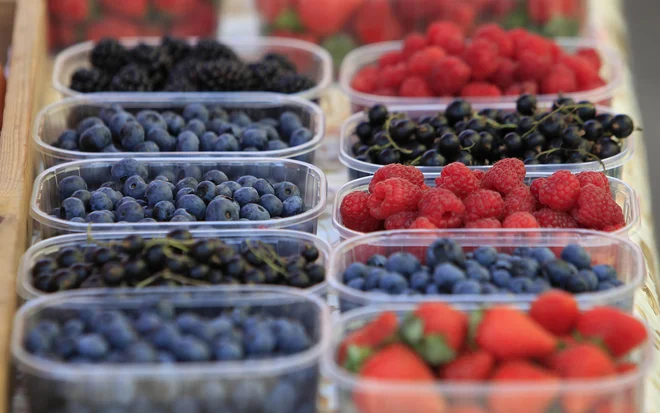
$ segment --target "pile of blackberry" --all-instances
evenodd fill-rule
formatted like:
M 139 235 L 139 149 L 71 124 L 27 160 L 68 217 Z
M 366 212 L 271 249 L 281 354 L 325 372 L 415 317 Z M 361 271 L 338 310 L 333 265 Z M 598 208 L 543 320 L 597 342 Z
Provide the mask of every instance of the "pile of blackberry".
M 411 120 L 401 113 L 389 113 L 385 106 L 377 105 L 368 110 L 368 119 L 357 126 L 355 132 L 358 140 L 352 147 L 352 154 L 360 161 L 383 165 L 398 163 L 418 166 L 441 167 L 453 162 L 461 162 L 469 166 L 489 166 L 504 158 L 519 158 L 529 165 L 544 164 L 578 163 L 604 160 L 620 153 L 623 139 L 628 138 L 635 129 L 632 119 L 624 114 L 615 115 L 598 113 L 594 104 L 587 101 L 576 102 L 569 98 L 560 98 L 547 110 L 538 109 L 536 97 L 532 95 L 521 95 L 517 101 L 517 111 L 511 112 L 495 109 L 484 109 L 475 113 L 469 103 L 460 99 L 453 101 L 443 113 Z
M 196 45 L 191 45 L 184 39 L 164 37 L 158 46 L 140 44 L 130 49 L 125 47 L 115 39 L 105 38 L 97 43 L 91 53 L 90 60 L 92 67 L 79 69 L 72 75 L 70 87 L 78 92 L 87 93 L 111 91 L 116 92 L 141 92 L 158 91 L 181 92 L 206 91 L 222 92 L 235 91 L 265 91 L 292 94 L 313 88 L 316 84 L 311 78 L 297 72 L 296 65 L 283 55 L 275 53 L 266 54 L 260 61 L 251 63 L 242 61 L 230 47 L 215 40 L 209 39 L 199 40 Z
M 91 245 L 66 247 L 37 261 L 31 271 L 33 287 L 47 293 L 80 289 L 125 287 L 138 288 L 161 286 L 167 287 L 229 285 L 247 284 L 254 285 L 282 285 L 300 288 L 307 288 L 323 282 L 325 278 L 325 267 L 317 262 L 320 255 L 319 250 L 312 245 L 303 245 L 289 256 L 281 256 L 270 243 L 247 239 L 240 244 L 232 245 L 215 238 L 193 238 L 190 232 L 181 229 L 170 232 L 165 238 L 144 239 L 138 235 L 130 235 L 119 241 L 107 242 L 95 242 Z

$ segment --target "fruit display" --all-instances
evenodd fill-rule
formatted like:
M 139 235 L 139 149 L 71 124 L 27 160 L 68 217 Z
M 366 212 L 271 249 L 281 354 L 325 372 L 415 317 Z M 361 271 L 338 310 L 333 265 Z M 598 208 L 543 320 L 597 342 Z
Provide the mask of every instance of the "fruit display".
M 611 232 L 623 229 L 627 224 L 623 209 L 613 197 L 611 180 L 600 172 L 583 172 L 576 174 L 561 170 L 546 177 L 539 177 L 529 183 L 525 183 L 526 169 L 523 161 L 513 158 L 507 158 L 497 162 L 486 172 L 471 169 L 459 162 L 450 163 L 435 180 L 435 187 L 428 187 L 423 173 L 415 167 L 393 164 L 380 168 L 370 180 L 364 178 L 369 190 L 355 190 L 337 197 L 335 203 L 335 224 L 359 232 L 372 232 L 382 230 L 456 228 L 479 229 L 516 228 L 580 228 Z
M 240 51 L 213 39 L 200 39 L 193 45 L 186 39 L 170 37 L 163 37 L 160 43 L 155 45 L 140 43 L 133 47 L 127 47 L 114 38 L 105 38 L 96 43 L 89 56 L 90 67 L 79 68 L 72 73 L 70 81 L 70 89 L 83 93 L 106 92 L 148 92 L 155 91 L 178 92 L 207 92 L 268 91 L 287 94 L 293 94 L 312 89 L 317 86 L 316 81 L 299 71 L 295 63 L 285 55 L 277 52 L 267 53 L 258 61 L 245 61 L 238 55 Z
M 333 0 L 320 3 L 313 0 L 258 0 L 256 5 L 262 21 L 262 32 L 269 35 L 299 38 L 316 42 L 331 51 L 336 63 L 340 63 L 344 56 L 354 48 L 361 45 L 400 39 L 404 35 L 427 30 L 436 20 L 454 21 L 462 34 L 471 34 L 482 23 L 496 22 L 507 28 L 522 28 L 547 36 L 577 36 L 584 26 L 586 5 L 584 0 L 445 0 L 441 1 L 427 0 Z
M 105 37 L 161 36 L 167 34 L 184 37 L 191 36 L 207 37 L 215 35 L 221 1 L 215 0 L 53 0 L 48 0 L 49 22 L 48 40 L 51 50 L 58 50 L 76 43 L 88 40 L 97 41 Z
M 614 267 L 608 264 L 599 265 L 592 261 L 592 257 L 586 249 L 576 244 L 569 244 L 561 250 L 558 257 L 550 248 L 544 247 L 531 248 L 518 246 L 511 254 L 499 251 L 492 247 L 481 247 L 466 253 L 457 242 L 449 238 L 439 238 L 424 251 L 425 264 L 412 252 L 399 252 L 386 256 L 379 254 L 371 255 L 365 263 L 355 262 L 348 266 L 341 277 L 344 284 L 353 289 L 370 293 L 380 293 L 409 296 L 446 294 L 455 295 L 532 294 L 540 294 L 554 288 L 577 294 L 609 290 L 623 285 Z
M 527 313 L 513 307 L 498 305 L 468 312 L 441 302 L 430 302 L 415 306 L 401 306 L 390 311 L 381 308 L 355 315 L 346 315 L 339 341 L 330 357 L 326 358 L 339 389 L 341 409 L 364 413 L 413 411 L 430 413 L 445 412 L 473 412 L 486 413 L 607 412 L 640 411 L 643 398 L 641 376 L 647 362 L 649 339 L 645 325 L 637 319 L 615 308 L 604 306 L 581 309 L 570 294 L 554 290 L 539 296 Z
M 399 49 L 390 51 L 379 56 L 376 61 L 362 63 L 350 80 L 350 91 L 373 95 L 412 98 L 423 98 L 460 96 L 467 98 L 491 98 L 516 95 L 524 93 L 550 95 L 589 91 L 604 87 L 607 83 L 601 76 L 602 61 L 598 51 L 592 48 L 582 48 L 572 52 L 563 49 L 559 43 L 519 28 L 507 31 L 495 24 L 489 24 L 479 27 L 470 39 L 466 38 L 457 24 L 449 20 L 432 24 L 424 35 L 415 33 L 405 38 Z M 341 70 L 348 70 L 348 61 Z
M 325 281 L 325 268 L 322 262 L 327 251 L 321 251 L 315 245 L 301 241 L 294 251 L 287 251 L 286 256 L 278 251 L 278 243 L 272 239 L 225 237 L 196 238 L 187 230 L 173 230 L 165 238 L 145 238 L 136 234 L 110 241 L 89 240 L 86 245 L 71 245 L 60 248 L 54 253 L 41 256 L 30 269 L 30 281 L 33 287 L 41 293 L 47 293 L 94 288 L 143 288 L 156 286 L 169 287 L 208 287 L 216 285 L 283 285 L 298 288 L 310 288 Z M 278 231 L 279 236 L 283 238 L 292 235 Z
M 454 162 L 460 162 L 469 166 L 488 166 L 504 158 L 515 158 L 523 160 L 526 165 L 575 164 L 603 161 L 621 154 L 627 144 L 627 139 L 636 130 L 633 120 L 627 115 L 599 111 L 593 103 L 587 101 L 575 102 L 569 98 L 561 98 L 545 109 L 539 108 L 535 95 L 524 94 L 517 99 L 515 108 L 510 111 L 486 107 L 476 112 L 469 103 L 461 99 L 455 100 L 441 113 L 411 119 L 406 113 L 390 113 L 384 105 L 377 105 L 366 111 L 366 116 L 354 128 L 348 142 L 344 142 L 343 147 L 350 145 L 350 153 L 346 155 L 359 162 L 377 165 L 400 163 L 414 166 L 439 168 Z

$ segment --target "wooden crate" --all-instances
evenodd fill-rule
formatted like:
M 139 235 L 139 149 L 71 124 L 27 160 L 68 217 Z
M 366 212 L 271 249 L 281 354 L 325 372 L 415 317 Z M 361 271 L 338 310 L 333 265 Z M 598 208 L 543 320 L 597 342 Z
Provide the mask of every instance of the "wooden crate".
M 9 347 L 13 317 L 17 304 L 15 285 L 18 261 L 26 248 L 29 223 L 29 200 L 34 176 L 31 155 L 32 148 L 30 136 L 33 119 L 41 104 L 42 91 L 48 77 L 48 72 L 44 66 L 47 58 L 46 41 L 46 11 L 45 0 L 26 0 L 14 1 L 0 0 L 0 50 L 3 64 L 11 43 L 10 73 L 5 100 L 4 123 L 0 139 L 0 270 L 0 413 L 8 412 L 11 399 L 11 359 Z

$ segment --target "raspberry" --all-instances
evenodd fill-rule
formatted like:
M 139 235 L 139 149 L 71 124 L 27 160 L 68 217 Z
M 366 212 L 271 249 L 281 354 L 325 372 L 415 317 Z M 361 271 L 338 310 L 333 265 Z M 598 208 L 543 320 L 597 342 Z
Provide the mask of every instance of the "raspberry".
M 530 81 L 526 81 L 528 82 L 515 83 L 506 90 L 504 94 L 508 96 L 513 96 L 511 95 L 519 96 L 523 94 L 533 94 L 531 95 L 537 94 L 538 90 L 537 83 Z
M 522 229 L 527 228 L 540 228 L 539 224 L 536 220 L 533 215 L 527 212 L 518 212 L 509 216 L 504 220 L 502 224 L 502 228 L 518 228 Z
M 530 50 L 524 50 L 518 55 L 519 70 L 518 74 L 521 81 L 538 81 L 546 77 L 552 68 L 552 60 L 550 56 L 536 53 Z
M 457 57 L 452 56 L 448 56 L 436 63 L 433 68 L 430 79 L 430 86 L 438 96 L 452 96 L 458 93 L 469 80 L 471 76 L 472 70 L 464 61 Z
M 498 97 L 502 95 L 502 94 L 498 87 L 490 83 L 484 82 L 472 82 L 463 87 L 461 91 L 461 96 L 464 97 L 489 97 L 487 96 Z
M 574 219 L 567 213 L 564 212 L 554 211 L 548 208 L 544 208 L 532 214 L 542 228 L 578 228 L 578 226 Z
M 454 3 L 447 16 L 447 19 L 451 21 L 456 23 L 465 32 L 470 32 L 475 22 L 477 11 L 475 7 L 468 2 L 460 1 Z
M 400 212 L 415 211 L 421 195 L 421 191 L 419 187 L 403 179 L 397 178 L 391 178 L 377 183 L 368 199 L 367 205 L 371 216 L 377 219 L 385 219 Z
M 531 192 L 529 187 L 523 185 L 513 190 L 505 197 L 504 204 L 504 216 L 508 216 L 517 212 L 526 212 L 533 213 L 537 208 L 537 201 Z
M 399 92 L 399 96 L 406 97 L 432 97 L 433 95 L 428 84 L 424 78 L 417 76 L 413 76 L 405 79 L 401 85 Z
M 449 54 L 452 55 L 460 55 L 463 53 L 465 46 L 465 37 L 461 27 L 450 21 L 442 21 L 430 25 L 427 31 L 427 38 L 428 44 L 439 46 Z
M 531 194 L 535 197 L 536 200 L 540 202 L 539 199 L 539 191 L 541 187 L 545 184 L 546 180 L 546 178 L 539 178 L 532 181 L 532 182 L 530 186 L 529 186 Z
M 356 192 L 349 193 L 342 201 L 340 208 L 340 213 L 343 225 L 352 230 L 363 232 L 373 232 L 382 228 L 382 221 L 373 218 L 369 213 L 367 206 L 369 195 L 367 192 L 359 191 L 354 191 Z
M 514 57 L 519 58 L 519 54 L 522 49 L 523 42 L 530 34 L 528 31 L 520 27 L 509 31 L 508 34 L 514 45 Z
M 427 39 L 422 34 L 416 33 L 412 33 L 406 37 L 404 41 L 402 55 L 403 59 L 407 59 L 411 57 L 415 53 L 421 50 L 427 46 Z
M 578 86 L 591 84 L 591 83 L 599 78 L 598 71 L 594 69 L 589 61 L 585 58 L 578 56 L 565 55 L 559 59 L 559 63 L 564 64 L 573 71 Z
M 465 211 L 465 207 L 461 200 L 451 192 L 445 189 L 437 188 L 425 192 L 419 202 L 419 211 L 421 216 L 428 218 L 429 221 L 439 228 L 459 228 L 462 224 Z
M 598 172 L 583 172 L 576 174 L 576 176 L 582 188 L 588 184 L 592 184 L 607 191 L 610 191 L 610 187 L 608 178 L 604 173 Z
M 589 61 L 592 67 L 598 72 L 600 71 L 602 63 L 599 53 L 595 49 L 591 48 L 583 48 L 576 51 L 576 55 L 584 58 Z
M 519 35 L 518 39 L 513 39 L 516 49 L 516 56 L 520 59 L 522 52 L 530 52 L 542 57 L 552 58 L 552 43 L 554 42 L 539 35 L 537 35 L 526 31 L 525 35 Z
M 486 174 L 487 173 L 482 170 L 473 170 L 472 172 L 475 177 L 481 182 L 484 178 Z
M 465 206 L 465 218 L 466 222 L 475 221 L 487 218 L 492 218 L 500 220 L 503 217 L 505 205 L 501 195 L 494 191 L 481 189 L 466 197 L 463 201 Z
M 502 228 L 502 224 L 499 220 L 492 218 L 488 218 L 479 220 L 466 223 L 465 228 L 470 229 L 497 229 Z
M 393 96 L 391 97 L 397 96 L 397 90 L 394 89 L 390 87 L 381 87 L 376 89 L 372 92 L 374 95 L 383 96 Z
M 506 90 L 514 84 L 518 76 L 518 64 L 510 59 L 504 58 L 500 58 L 498 61 L 498 68 L 491 76 L 489 80 L 502 90 Z
M 490 5 L 491 11 L 495 17 L 503 17 L 509 14 L 516 9 L 518 5 L 516 0 L 492 0 Z
M 409 229 L 437 229 L 437 228 L 428 218 L 424 217 L 419 217 L 410 225 Z
M 384 225 L 386 230 L 405 229 L 409 228 L 412 224 L 418 217 L 418 213 L 414 212 L 402 212 L 393 215 L 387 218 Z
M 505 30 L 495 23 L 481 25 L 472 37 L 474 38 L 483 38 L 495 43 L 498 47 L 499 55 L 503 57 L 510 58 L 514 56 L 514 44 L 512 40 L 508 35 Z
M 391 51 L 380 56 L 378 61 L 381 68 L 397 64 L 403 61 L 403 53 L 400 51 Z
M 551 72 L 546 77 L 541 80 L 540 88 L 542 94 L 548 94 L 569 93 L 575 91 L 577 87 L 577 83 L 575 74 L 568 66 L 561 64 L 553 65 Z
M 469 45 L 464 52 L 463 57 L 466 63 L 471 67 L 473 80 L 482 81 L 488 79 L 497 69 L 497 61 L 498 55 L 497 46 L 489 40 L 483 39 L 474 39 Z
M 435 179 L 436 187 L 446 189 L 450 191 L 460 198 L 463 198 L 476 191 L 480 188 L 480 181 L 467 166 L 459 162 L 454 162 L 443 168 L 441 176 Z
M 372 178 L 369 187 L 369 191 L 373 192 L 377 183 L 384 181 L 391 178 L 399 178 L 410 182 L 420 188 L 424 186 L 424 175 L 420 170 L 413 166 L 407 166 L 400 164 L 391 164 L 378 169 Z
M 446 52 L 438 46 L 430 46 L 414 53 L 410 58 L 408 62 L 408 69 L 412 74 L 424 77 L 430 76 L 434 64 L 446 56 Z
M 602 231 L 609 232 L 614 232 L 624 228 L 625 226 L 625 224 L 614 224 L 616 225 L 611 225 L 603 227 Z
M 550 177 L 546 178 L 545 183 L 540 186 L 538 194 L 539 200 L 542 204 L 556 211 L 561 211 L 565 212 L 570 210 L 575 204 L 580 194 L 580 182 L 570 171 L 559 171 L 552 174 Z
M 587 184 L 581 191 L 575 207 L 571 212 L 571 216 L 576 220 L 581 227 L 598 229 L 601 230 L 612 226 L 625 225 L 625 220 L 623 212 L 621 208 L 613 199 L 610 192 L 606 191 L 591 184 Z
M 599 77 L 599 78 L 588 84 L 584 85 L 579 85 L 578 87 L 578 91 L 588 91 L 600 88 L 606 85 L 608 83 L 603 80 L 603 79 Z
M 391 88 L 397 90 L 401 85 L 403 81 L 408 74 L 408 69 L 406 63 L 401 63 L 394 65 L 383 68 L 380 72 L 377 82 L 377 88 Z
M 376 82 L 379 76 L 379 69 L 375 66 L 368 66 L 361 69 L 354 77 L 351 82 L 351 87 L 357 91 L 365 93 L 369 93 L 373 92 L 376 88 Z
M 549 22 L 554 17 L 562 15 L 561 4 L 556 0 L 527 0 L 527 6 L 528 14 L 532 21 L 537 25 L 542 26 Z
M 524 163 L 520 160 L 515 158 L 506 158 L 495 163 L 491 169 L 486 174 L 482 182 L 482 187 L 485 189 L 490 189 L 495 190 L 505 195 L 523 184 L 526 171 Z

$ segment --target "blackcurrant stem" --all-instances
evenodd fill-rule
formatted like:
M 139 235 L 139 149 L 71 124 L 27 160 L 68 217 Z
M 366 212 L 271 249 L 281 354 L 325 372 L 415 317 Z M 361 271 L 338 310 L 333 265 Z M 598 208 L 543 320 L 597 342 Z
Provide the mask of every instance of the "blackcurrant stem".
M 276 272 L 281 274 L 287 277 L 285 269 L 280 266 L 269 257 L 258 252 L 258 248 L 252 246 L 252 242 L 250 240 L 246 240 L 246 245 L 249 251 L 253 253 L 256 257 L 263 261 L 271 268 Z M 266 251 L 269 253 L 271 251 Z M 266 244 L 261 244 L 264 245 Z
M 388 118 L 385 123 L 384 128 L 384 134 L 390 143 L 394 148 L 394 149 L 398 150 L 402 153 L 407 154 L 411 154 L 413 150 L 410 150 L 404 149 L 398 146 L 391 137 L 389 131 L 391 121 L 397 117 L 397 115 Z
M 146 287 L 150 285 L 154 282 L 161 278 L 163 276 L 159 273 L 156 274 L 142 281 L 135 286 L 136 289 L 138 289 Z
M 571 113 L 581 108 L 591 107 L 591 104 L 580 104 L 576 105 L 570 105 L 562 106 L 549 113 L 538 121 L 534 123 L 531 129 L 523 134 L 521 138 L 525 138 L 537 129 L 538 125 L 542 123 L 556 114 L 567 110 L 567 114 Z
M 474 114 L 474 117 L 477 118 L 484 120 L 487 123 L 497 128 L 515 128 L 518 126 L 514 124 L 501 124 L 494 120 L 478 114 Z
M 465 150 L 469 152 L 470 153 L 471 153 L 471 149 L 474 147 L 475 147 L 476 144 L 473 143 L 473 144 L 467 147 L 461 147 L 461 150 Z
M 422 157 L 423 156 L 418 156 L 418 157 L 409 162 L 409 165 L 413 166 L 417 165 L 420 161 Z
M 576 152 L 589 157 L 593 159 L 599 163 L 605 172 L 606 168 L 605 165 L 599 157 L 594 154 L 579 149 L 559 148 L 554 148 L 549 150 L 538 153 L 535 157 L 536 160 L 543 155 L 549 155 L 555 152 L 559 151 L 572 152 Z

